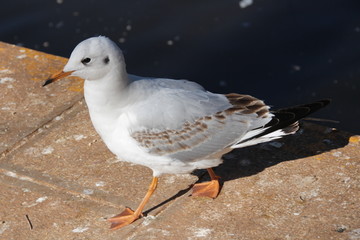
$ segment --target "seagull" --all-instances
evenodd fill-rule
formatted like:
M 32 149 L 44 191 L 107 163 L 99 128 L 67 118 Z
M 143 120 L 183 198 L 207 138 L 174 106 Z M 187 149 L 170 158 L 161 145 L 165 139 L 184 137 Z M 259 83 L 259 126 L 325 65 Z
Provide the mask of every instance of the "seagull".
M 84 79 L 84 95 L 93 126 L 111 152 L 115 154 L 121 160 L 145 166 L 153 170 L 153 177 L 147 193 L 135 211 L 127 207 L 122 213 L 108 219 L 112 229 L 118 229 L 130 224 L 140 218 L 145 205 L 157 187 L 159 177 L 164 174 L 179 174 L 190 173 L 196 169 L 207 169 L 211 181 L 194 184 L 191 196 L 216 198 L 220 190 L 219 178 L 212 169 L 222 163 L 222 156 L 232 150 L 270 141 L 296 132 L 299 128 L 298 120 L 312 113 L 329 104 L 330 100 L 326 99 L 307 104 L 272 111 L 263 101 L 249 95 L 233 93 L 227 94 L 218 94 L 207 91 L 200 85 L 192 81 L 161 78 L 140 77 L 127 73 L 123 54 L 120 48 L 106 36 L 87 38 L 76 46 L 63 70 L 47 79 L 43 86 L 70 75 L 79 77 Z

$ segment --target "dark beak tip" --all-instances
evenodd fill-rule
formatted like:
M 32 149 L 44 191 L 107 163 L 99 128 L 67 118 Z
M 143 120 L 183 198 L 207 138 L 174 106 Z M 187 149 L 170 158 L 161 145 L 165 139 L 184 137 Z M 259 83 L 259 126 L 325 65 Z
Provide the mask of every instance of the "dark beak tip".
M 48 78 L 42 86 L 43 87 L 44 87 L 49 84 L 52 83 L 53 79 L 50 78 L 49 80 Z

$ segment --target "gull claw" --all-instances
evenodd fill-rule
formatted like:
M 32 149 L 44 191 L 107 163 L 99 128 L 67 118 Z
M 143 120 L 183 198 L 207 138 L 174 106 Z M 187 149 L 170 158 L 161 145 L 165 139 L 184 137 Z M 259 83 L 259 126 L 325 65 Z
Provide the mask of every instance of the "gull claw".
M 110 228 L 111 230 L 115 230 L 121 228 L 130 224 L 139 218 L 139 216 L 135 215 L 135 212 L 129 208 L 126 208 L 123 212 L 113 217 L 108 219 L 108 220 L 111 224 Z
M 192 189 L 193 190 L 192 195 L 192 196 L 199 197 L 203 197 L 216 198 L 219 193 L 220 189 L 220 185 L 218 179 L 213 179 L 213 180 L 206 182 L 195 184 Z

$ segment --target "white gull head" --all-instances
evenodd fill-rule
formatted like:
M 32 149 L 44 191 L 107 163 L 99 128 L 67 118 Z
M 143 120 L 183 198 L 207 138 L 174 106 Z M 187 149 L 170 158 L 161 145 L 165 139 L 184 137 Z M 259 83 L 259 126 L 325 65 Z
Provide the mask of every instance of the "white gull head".
M 125 63 L 123 55 L 121 49 L 112 41 L 108 38 L 103 36 L 89 38 L 83 41 L 78 44 L 73 51 L 68 62 L 64 68 L 64 72 L 72 72 L 71 75 L 80 77 L 86 80 L 97 80 L 105 78 L 110 74 L 114 74 L 114 72 L 121 71 L 125 71 Z

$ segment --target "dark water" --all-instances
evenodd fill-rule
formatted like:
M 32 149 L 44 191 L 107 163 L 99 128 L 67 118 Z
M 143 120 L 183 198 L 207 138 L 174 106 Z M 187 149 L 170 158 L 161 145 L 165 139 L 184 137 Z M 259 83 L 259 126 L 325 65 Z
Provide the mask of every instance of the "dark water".
M 360 0 L 279 0 L 275 1 L 261 0 L 253 0 L 253 4 L 245 8 L 241 8 L 238 1 L 205 0 L 201 1 L 157 1 L 151 0 L 133 1 L 102 1 L 38 0 L 26 1 L 12 0 L 0 9 L 0 40 L 58 55 L 68 57 L 77 43 L 88 37 L 101 34 L 105 35 L 118 42 L 125 54 L 128 72 L 139 75 L 188 79 L 198 82 L 211 91 L 225 93 L 232 92 L 247 93 L 262 99 L 276 108 L 312 101 L 323 98 L 333 98 L 332 104 L 318 113 L 315 117 L 338 120 L 339 124 L 326 124 L 330 126 L 360 134 Z

